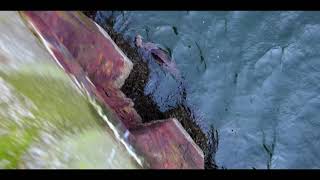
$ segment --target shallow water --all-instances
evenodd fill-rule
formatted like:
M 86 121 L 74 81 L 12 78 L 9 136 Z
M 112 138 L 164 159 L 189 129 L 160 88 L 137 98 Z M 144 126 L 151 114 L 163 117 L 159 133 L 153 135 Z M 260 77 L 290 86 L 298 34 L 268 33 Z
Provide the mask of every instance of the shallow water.
M 228 168 L 320 168 L 320 140 L 320 117 L 319 113 L 320 105 L 320 50 L 320 12 L 280 12 L 237 12 L 233 11 L 227 12 L 194 12 L 188 11 L 172 12 L 135 12 L 113 12 L 116 19 L 114 29 L 123 33 L 126 38 L 132 41 L 136 34 L 141 34 L 145 41 L 151 41 L 159 44 L 172 53 L 173 58 L 187 82 L 187 100 L 195 112 L 204 116 L 199 122 L 205 131 L 212 125 L 218 129 L 220 138 L 218 151 L 215 158 L 218 166 Z M 177 97 L 166 98 L 176 89 L 176 84 L 169 75 L 160 70 L 158 66 L 151 66 L 153 76 L 145 90 L 145 94 L 152 94 L 154 99 L 163 111 L 169 109 L 177 103 Z M 102 23 L 105 18 L 110 16 L 112 12 L 98 12 L 96 21 Z

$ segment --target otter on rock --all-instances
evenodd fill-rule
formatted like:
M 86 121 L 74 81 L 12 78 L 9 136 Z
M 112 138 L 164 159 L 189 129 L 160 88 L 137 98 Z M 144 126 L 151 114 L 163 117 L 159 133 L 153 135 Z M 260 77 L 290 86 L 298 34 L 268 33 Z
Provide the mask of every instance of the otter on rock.
M 150 54 L 157 63 L 163 67 L 172 74 L 175 79 L 179 81 L 182 81 L 182 78 L 179 71 L 178 70 L 174 61 L 171 57 L 169 57 L 168 53 L 157 44 L 150 42 L 146 42 L 146 43 L 142 41 L 142 37 L 141 35 L 137 35 L 135 38 L 135 46 L 143 50 L 144 53 L 149 54 Z
M 186 84 L 184 79 L 177 68 L 176 64 L 172 58 L 168 55 L 167 51 L 166 51 L 160 47 L 160 45 L 150 42 L 143 42 L 142 37 L 141 35 L 137 35 L 135 38 L 134 42 L 136 47 L 141 49 L 143 53 L 148 54 L 146 55 L 151 55 L 156 62 L 158 64 L 170 73 L 180 84 L 179 89 L 181 90 L 181 94 L 184 100 L 185 100 L 186 96 L 186 91 L 185 86 Z

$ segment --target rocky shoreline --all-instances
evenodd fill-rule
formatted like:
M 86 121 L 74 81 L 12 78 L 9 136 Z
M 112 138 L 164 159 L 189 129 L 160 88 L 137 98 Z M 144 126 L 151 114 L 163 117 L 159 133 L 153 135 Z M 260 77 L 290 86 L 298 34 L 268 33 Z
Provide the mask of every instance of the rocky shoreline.
M 142 118 L 144 122 L 151 122 L 158 119 L 165 119 L 173 117 L 178 119 L 181 124 L 189 134 L 197 145 L 201 148 L 204 153 L 205 157 L 205 169 L 216 169 L 217 167 L 214 161 L 214 155 L 217 147 L 216 146 L 217 142 L 216 137 L 212 135 L 213 129 L 207 134 L 204 133 L 196 122 L 189 108 L 184 105 L 179 105 L 173 109 L 165 112 L 161 112 L 151 97 L 144 94 L 144 88 L 148 80 L 149 74 L 148 64 L 143 61 L 136 48 L 132 47 L 129 42 L 124 39 L 122 35 L 114 31 L 113 26 L 114 21 L 111 18 L 106 20 L 104 24 L 99 24 L 110 36 L 113 40 L 122 50 L 126 55 L 133 63 L 133 68 L 129 76 L 125 81 L 125 83 L 121 89 L 124 94 L 128 97 L 132 99 L 134 103 L 134 107 L 138 113 Z M 96 13 L 95 11 L 84 11 L 83 13 L 90 18 L 94 20 Z

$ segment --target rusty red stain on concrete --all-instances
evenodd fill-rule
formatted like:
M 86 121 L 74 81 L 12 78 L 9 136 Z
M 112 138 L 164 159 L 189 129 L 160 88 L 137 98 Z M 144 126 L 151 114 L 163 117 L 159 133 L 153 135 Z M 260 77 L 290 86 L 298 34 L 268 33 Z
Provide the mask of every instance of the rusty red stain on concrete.
M 131 131 L 131 132 L 136 139 L 136 143 L 139 149 L 143 152 L 144 156 L 152 162 L 153 162 L 150 166 L 155 169 L 164 168 L 175 169 L 179 168 L 186 169 L 192 169 L 196 167 L 203 167 L 203 157 L 201 149 L 193 142 L 191 138 L 184 130 L 180 124 L 175 118 L 165 120 L 153 122 L 149 124 L 145 124 L 147 128 L 136 129 Z
M 103 105 L 109 110 L 115 119 L 127 129 L 130 131 L 129 140 L 132 144 L 146 159 L 150 168 L 204 168 L 204 160 L 203 153 L 181 126 L 179 122 L 175 119 L 162 120 L 147 124 L 143 124 L 141 118 L 134 108 L 132 100 L 125 96 L 120 89 L 125 79 L 130 73 L 132 65 L 126 58 L 117 48 L 111 39 L 107 37 L 95 23 L 88 18 L 77 12 L 34 11 L 30 12 L 21 12 L 22 16 L 30 26 L 31 29 L 44 39 L 44 43 L 48 45 L 47 47 L 54 57 L 63 67 L 66 71 L 76 77 L 77 81 L 81 82 L 88 92 L 92 95 Z

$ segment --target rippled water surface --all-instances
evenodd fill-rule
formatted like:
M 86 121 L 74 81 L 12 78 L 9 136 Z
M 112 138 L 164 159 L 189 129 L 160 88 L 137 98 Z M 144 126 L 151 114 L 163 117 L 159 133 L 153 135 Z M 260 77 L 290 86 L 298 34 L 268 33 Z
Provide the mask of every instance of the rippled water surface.
M 133 12 L 114 12 L 113 15 L 116 19 L 114 27 L 117 31 L 123 33 L 127 39 L 132 40 L 136 34 L 141 34 L 145 41 L 151 41 L 159 44 L 170 52 L 177 65 L 187 82 L 187 102 L 203 115 L 203 121 L 199 122 L 205 130 L 212 124 L 219 130 L 219 148 L 215 158 L 220 167 L 233 168 L 320 168 L 320 113 L 320 72 L 320 12 L 291 12 L 287 11 L 267 12 L 203 12 L 173 12 L 143 12 L 135 11 Z M 175 100 L 166 99 L 169 93 L 175 89 L 175 85 L 169 76 L 154 68 L 151 74 L 158 83 L 151 81 L 145 90 L 145 94 L 152 94 L 155 100 L 164 111 L 175 105 Z M 110 16 L 112 12 L 99 12 L 95 21 L 102 23 L 105 18 Z

